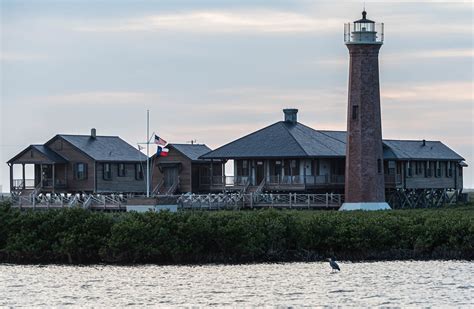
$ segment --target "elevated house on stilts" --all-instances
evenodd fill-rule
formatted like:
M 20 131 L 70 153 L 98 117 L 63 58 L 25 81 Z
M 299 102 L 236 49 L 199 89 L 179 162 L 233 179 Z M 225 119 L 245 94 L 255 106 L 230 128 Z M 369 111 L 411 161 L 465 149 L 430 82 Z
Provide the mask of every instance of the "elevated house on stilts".
M 90 135 L 74 135 L 58 134 L 44 144 L 29 146 L 7 162 L 10 167 L 10 191 L 15 194 L 20 195 L 56 193 L 68 193 L 72 194 L 81 193 L 88 194 L 92 193 L 97 194 L 125 193 L 142 194 L 146 191 L 146 184 L 144 175 L 147 157 L 135 148 L 117 136 L 98 136 L 93 128 Z M 27 178 L 25 170 L 28 165 L 33 165 L 33 178 Z M 14 174 L 14 165 L 21 165 L 20 177 Z
M 298 122 L 296 109 L 285 109 L 283 120 L 238 139 L 201 156 L 199 159 L 228 161 L 233 160 L 234 176 L 214 176 L 210 188 L 211 193 L 226 190 L 241 190 L 246 187 L 246 192 L 260 192 L 344 193 L 346 144 L 347 140 L 345 131 L 316 130 Z M 446 193 L 451 192 L 450 196 L 457 196 L 463 188 L 462 171 L 466 165 L 463 158 L 440 141 L 412 140 L 383 140 L 383 161 L 381 165 L 381 172 L 384 176 L 387 199 L 397 197 L 398 203 L 413 203 L 424 200 L 431 195 L 439 200 L 446 197 Z

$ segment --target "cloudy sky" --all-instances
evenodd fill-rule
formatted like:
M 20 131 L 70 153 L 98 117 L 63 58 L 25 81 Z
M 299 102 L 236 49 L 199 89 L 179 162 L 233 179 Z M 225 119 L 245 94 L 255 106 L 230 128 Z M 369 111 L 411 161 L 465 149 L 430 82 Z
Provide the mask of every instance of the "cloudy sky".
M 348 52 L 343 43 L 343 23 L 360 18 L 363 1 L 178 1 L 45 1 L 1 0 L 1 47 L 0 162 L 5 162 L 29 144 L 42 143 L 58 133 L 88 134 L 93 126 L 99 134 L 118 135 L 132 144 L 145 140 L 146 110 L 150 109 L 152 129 L 170 142 L 186 142 L 194 139 L 213 148 L 282 119 L 282 107 L 299 108 L 299 121 L 316 129 L 345 130 L 348 72 Z M 464 157 L 470 166 L 465 173 L 465 186 L 474 188 L 473 69 L 473 2 L 407 1 L 366 1 L 367 17 L 385 23 L 385 42 L 380 54 L 383 138 L 441 140 Z M 8 188 L 8 166 L 0 163 L 0 186 Z

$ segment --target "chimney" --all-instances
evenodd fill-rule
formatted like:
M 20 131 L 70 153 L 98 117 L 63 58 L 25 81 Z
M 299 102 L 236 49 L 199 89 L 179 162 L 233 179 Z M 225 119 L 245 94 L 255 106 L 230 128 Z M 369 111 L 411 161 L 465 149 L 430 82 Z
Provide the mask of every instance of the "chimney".
M 285 116 L 284 121 L 289 123 L 296 124 L 297 122 L 297 117 L 298 109 L 291 108 L 289 109 L 283 109 L 284 114 Z
M 90 137 L 93 139 L 97 138 L 96 137 L 96 129 L 94 128 L 91 129 L 91 133 Z
M 426 141 L 424 138 L 422 141 L 422 146 L 426 146 Z

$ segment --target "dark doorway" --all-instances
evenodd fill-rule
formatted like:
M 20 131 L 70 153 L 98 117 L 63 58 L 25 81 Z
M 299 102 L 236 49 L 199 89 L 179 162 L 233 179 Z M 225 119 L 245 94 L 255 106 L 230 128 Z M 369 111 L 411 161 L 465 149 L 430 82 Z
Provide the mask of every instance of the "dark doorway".
M 164 182 L 164 187 L 168 188 L 172 186 L 175 184 L 178 178 L 178 168 L 176 167 L 165 167 L 167 168 L 163 168 Z

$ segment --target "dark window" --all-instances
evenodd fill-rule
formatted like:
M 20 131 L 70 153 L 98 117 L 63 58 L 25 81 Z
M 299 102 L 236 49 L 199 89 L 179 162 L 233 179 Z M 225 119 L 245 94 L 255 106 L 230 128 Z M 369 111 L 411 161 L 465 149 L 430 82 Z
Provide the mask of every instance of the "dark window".
M 352 108 L 352 118 L 353 120 L 357 120 L 358 118 L 358 110 L 359 106 L 357 105 L 353 105 Z
M 383 173 L 382 172 L 382 161 L 381 159 L 377 159 L 377 169 L 379 174 Z
M 407 177 L 412 177 L 413 174 L 412 169 L 412 164 L 409 160 L 406 164 Z
M 285 160 L 284 163 L 284 170 L 285 176 L 295 176 L 299 175 L 299 160 Z
M 436 172 L 435 176 L 437 177 L 441 177 L 441 163 L 438 161 L 436 161 Z
M 56 142 L 55 146 L 55 150 L 62 150 L 63 148 L 63 144 L 62 140 L 60 140 Z
M 389 161 L 388 164 L 388 175 L 395 175 L 396 173 L 396 162 L 394 161 Z
M 136 180 L 143 180 L 144 178 L 143 168 L 141 164 L 142 163 L 137 163 L 135 166 L 135 176 Z
M 112 178 L 111 168 L 111 164 L 109 163 L 104 163 L 103 166 L 103 179 L 106 180 L 111 180 Z
M 118 176 L 121 177 L 125 177 L 126 175 L 126 173 L 125 164 L 121 163 L 119 164 L 118 165 Z
M 249 175 L 248 160 L 239 160 L 236 162 L 237 168 L 237 176 L 247 176 Z
M 76 163 L 75 168 L 75 176 L 76 180 L 83 180 L 87 179 L 87 164 L 83 163 Z
M 433 172 L 432 165 L 430 161 L 426 161 L 428 162 L 425 162 L 425 177 L 432 177 Z
M 452 163 L 453 162 L 449 161 L 447 162 L 446 163 L 446 177 L 452 177 L 453 175 Z
M 414 164 L 416 164 L 416 173 L 417 175 L 421 175 L 423 172 L 423 166 L 422 162 L 418 162 L 418 161 Z
M 35 151 L 31 150 L 30 155 L 31 158 L 35 157 L 34 156 L 34 152 Z

